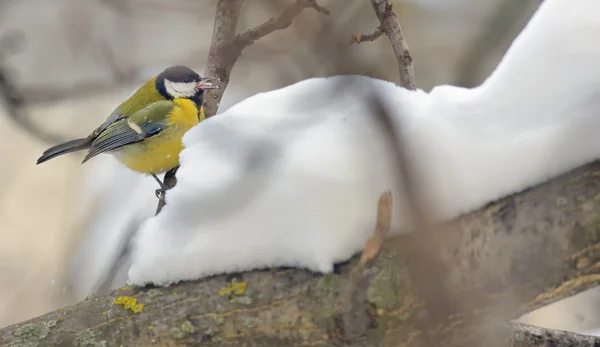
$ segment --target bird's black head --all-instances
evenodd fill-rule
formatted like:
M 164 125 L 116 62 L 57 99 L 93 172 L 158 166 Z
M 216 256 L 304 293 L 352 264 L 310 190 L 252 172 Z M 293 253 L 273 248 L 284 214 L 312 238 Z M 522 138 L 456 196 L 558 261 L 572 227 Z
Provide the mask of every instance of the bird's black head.
M 202 95 L 204 90 L 216 88 L 217 87 L 209 82 L 215 78 L 211 77 L 202 77 L 190 68 L 183 66 L 172 66 L 167 68 L 158 75 L 156 79 L 156 88 L 166 99 L 184 98 L 192 100 L 199 106 L 202 104 Z

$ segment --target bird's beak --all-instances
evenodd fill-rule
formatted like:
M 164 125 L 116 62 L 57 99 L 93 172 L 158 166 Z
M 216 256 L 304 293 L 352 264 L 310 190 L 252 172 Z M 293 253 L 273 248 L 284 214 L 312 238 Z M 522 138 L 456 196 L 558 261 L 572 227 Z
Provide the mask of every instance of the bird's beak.
M 196 84 L 196 89 L 200 89 L 204 90 L 211 89 L 218 89 L 218 85 L 211 83 L 210 81 L 216 80 L 216 77 L 206 77 Z

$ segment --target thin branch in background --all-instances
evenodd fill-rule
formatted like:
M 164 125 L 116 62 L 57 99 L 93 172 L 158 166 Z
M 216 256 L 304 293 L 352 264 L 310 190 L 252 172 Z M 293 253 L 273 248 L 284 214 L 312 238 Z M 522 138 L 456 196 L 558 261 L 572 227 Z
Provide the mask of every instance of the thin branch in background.
M 396 15 L 391 4 L 386 0 L 371 0 L 373 8 L 381 24 L 380 28 L 383 30 L 388 37 L 395 54 L 399 69 L 400 79 L 400 84 L 406 88 L 412 90 L 416 89 L 416 84 L 413 65 L 413 61 Z
M 60 136 L 49 133 L 41 129 L 33 122 L 29 118 L 24 109 L 26 104 L 24 96 L 19 90 L 10 75 L 6 62 L 7 55 L 13 54 L 19 51 L 22 47 L 21 43 L 24 41 L 24 34 L 20 31 L 12 31 L 0 38 L 0 103 L 4 106 L 7 116 L 14 121 L 16 125 L 34 137 L 49 144 L 56 144 L 66 140 Z
M 220 101 L 228 84 L 231 71 L 243 49 L 263 37 L 275 31 L 284 29 L 290 26 L 294 18 L 298 16 L 304 9 L 312 8 L 321 13 L 330 14 L 327 10 L 317 4 L 315 0 L 297 0 L 286 8 L 280 16 L 273 18 L 262 24 L 239 35 L 235 35 L 241 0 L 220 0 L 217 5 L 217 13 L 215 17 L 215 24 L 213 34 L 213 38 L 205 71 L 205 76 L 219 77 L 219 88 L 207 92 L 204 101 L 204 106 L 207 117 L 214 116 L 217 112 Z
M 24 98 L 10 78 L 6 68 L 2 62 L 0 62 L 0 103 L 4 104 L 7 115 L 12 120 L 21 128 L 34 137 L 49 144 L 55 144 L 66 141 L 63 137 L 49 133 L 39 128 L 28 116 L 24 109 L 25 103 L 25 99 Z
M 8 55 L 16 53 L 23 48 L 22 44 L 24 41 L 24 33 L 19 30 L 10 31 L 0 38 L 0 60 L 4 58 Z
M 305 0 L 296 0 L 296 2 L 286 8 L 280 16 L 269 19 L 268 21 L 258 26 L 236 36 L 234 42 L 235 47 L 240 50 L 252 44 L 257 40 L 275 31 L 285 29 L 290 26 L 294 18 L 298 16 L 304 9 L 311 8 L 315 9 L 318 12 L 327 15 L 331 14 L 328 10 L 318 5 L 315 1 Z
M 384 32 L 381 28 L 382 27 L 377 27 L 374 32 L 368 34 L 364 34 L 352 35 L 352 36 L 350 40 L 349 45 L 355 44 L 359 44 L 363 42 L 371 42 L 376 40 L 381 36 L 385 33 Z

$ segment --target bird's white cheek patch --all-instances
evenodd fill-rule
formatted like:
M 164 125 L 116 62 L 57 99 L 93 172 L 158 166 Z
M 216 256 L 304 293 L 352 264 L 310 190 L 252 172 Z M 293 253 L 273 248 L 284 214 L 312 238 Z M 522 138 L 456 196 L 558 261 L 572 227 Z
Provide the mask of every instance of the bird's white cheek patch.
M 180 82 L 176 82 L 165 80 L 165 88 L 167 92 L 171 95 L 176 98 L 185 98 L 194 96 L 196 93 L 196 85 L 194 82 L 188 83 Z

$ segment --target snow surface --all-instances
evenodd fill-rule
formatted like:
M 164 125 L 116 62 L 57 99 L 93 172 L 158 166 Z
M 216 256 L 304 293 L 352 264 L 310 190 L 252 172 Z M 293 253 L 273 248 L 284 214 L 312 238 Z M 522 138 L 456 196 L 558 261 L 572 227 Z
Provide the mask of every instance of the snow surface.
M 436 217 L 444 220 L 477 208 L 491 201 L 539 183 L 600 157 L 600 116 L 600 47 L 596 38 L 600 30 L 600 3 L 596 0 L 546 0 L 513 44 L 493 74 L 480 87 L 469 89 L 447 86 L 436 87 L 429 93 L 406 90 L 388 82 L 359 76 L 343 76 L 309 79 L 281 89 L 253 96 L 193 128 L 185 135 L 177 186 L 167 194 L 167 205 L 160 214 L 145 221 L 132 238 L 129 282 L 136 285 L 151 283 L 161 285 L 222 273 L 278 266 L 294 266 L 329 273 L 336 262 L 344 261 L 360 250 L 373 229 L 377 199 L 381 192 L 392 189 L 396 209 L 392 219 L 393 233 L 405 232 L 409 229 L 393 164 L 392 150 L 383 143 L 372 112 L 365 102 L 365 96 L 374 91 L 382 97 L 407 142 L 407 153 L 419 179 L 418 188 L 436 206 Z

